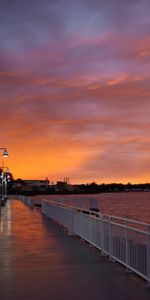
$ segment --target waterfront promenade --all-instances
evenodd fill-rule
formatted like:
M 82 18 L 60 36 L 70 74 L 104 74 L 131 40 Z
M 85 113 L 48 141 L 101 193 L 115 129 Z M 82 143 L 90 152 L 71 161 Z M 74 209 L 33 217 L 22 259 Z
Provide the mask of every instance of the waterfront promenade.
M 93 247 L 91 247 L 85 242 L 79 239 L 68 235 L 66 231 L 55 223 L 50 220 L 45 218 L 37 208 L 31 209 L 20 201 L 15 200 L 8 200 L 7 205 L 1 209 L 0 231 L 0 300 L 46 300 L 50 299 L 57 300 L 74 300 L 78 299 L 91 300 L 110 300 L 114 299 L 121 300 L 130 300 L 136 298 L 136 300 L 148 300 L 150 297 L 150 290 L 146 286 L 146 282 L 135 275 L 126 273 L 124 268 L 117 263 L 110 263 L 107 256 L 102 256 L 100 252 Z

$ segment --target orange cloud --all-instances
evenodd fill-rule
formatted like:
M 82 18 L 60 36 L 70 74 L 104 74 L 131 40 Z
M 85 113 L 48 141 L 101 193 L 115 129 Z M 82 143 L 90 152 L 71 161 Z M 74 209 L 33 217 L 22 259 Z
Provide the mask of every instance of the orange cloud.
M 4 163 L 9 165 L 13 172 L 15 177 L 32 178 L 44 178 L 48 176 L 50 180 L 57 180 L 67 176 L 71 177 L 71 182 L 83 182 L 87 181 L 108 182 L 148 181 L 150 156 L 149 151 L 150 142 L 149 137 L 150 126 L 149 119 L 150 104 L 149 69 L 148 59 L 149 55 L 149 40 L 145 34 L 143 38 L 128 36 L 112 32 L 92 38 L 83 38 L 80 34 L 71 38 L 66 38 L 59 42 L 57 47 L 48 42 L 37 47 L 26 48 L 17 52 L 10 51 L 7 62 L 0 75 L 1 96 L 0 94 L 1 125 L 0 129 L 2 146 L 7 147 L 11 157 Z

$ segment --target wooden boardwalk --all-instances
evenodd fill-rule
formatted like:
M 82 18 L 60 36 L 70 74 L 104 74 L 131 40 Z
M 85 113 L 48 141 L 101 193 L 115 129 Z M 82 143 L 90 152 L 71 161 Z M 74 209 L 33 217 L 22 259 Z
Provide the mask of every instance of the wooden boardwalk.
M 126 273 L 124 268 L 116 263 L 110 263 L 107 257 L 101 255 L 99 251 L 77 238 L 68 236 L 62 227 L 42 216 L 41 212 L 36 208 L 32 209 L 28 207 L 20 200 L 8 200 L 6 207 L 1 208 L 0 229 L 0 300 L 77 300 L 81 299 L 88 300 L 134 300 L 150 300 L 150 289 L 146 288 L 146 283 L 135 275 Z

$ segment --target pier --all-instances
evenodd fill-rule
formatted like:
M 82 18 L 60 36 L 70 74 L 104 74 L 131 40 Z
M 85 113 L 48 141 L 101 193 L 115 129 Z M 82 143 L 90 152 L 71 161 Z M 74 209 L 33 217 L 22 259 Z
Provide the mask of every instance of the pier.
M 84 240 L 80 238 L 72 232 L 68 233 L 66 226 L 59 226 L 57 222 L 46 217 L 46 213 L 42 214 L 40 209 L 32 206 L 32 201 L 28 201 L 28 205 L 17 199 L 11 199 L 7 201 L 6 206 L 1 208 L 0 231 L 0 268 L 1 272 L 0 279 L 0 299 L 5 300 L 46 300 L 50 299 L 59 300 L 74 300 L 78 299 L 93 300 L 110 300 L 114 299 L 121 300 L 130 300 L 136 298 L 136 300 L 148 300 L 150 296 L 150 291 L 146 284 L 145 280 L 136 275 L 127 272 L 127 270 L 117 262 L 111 262 L 107 256 Z

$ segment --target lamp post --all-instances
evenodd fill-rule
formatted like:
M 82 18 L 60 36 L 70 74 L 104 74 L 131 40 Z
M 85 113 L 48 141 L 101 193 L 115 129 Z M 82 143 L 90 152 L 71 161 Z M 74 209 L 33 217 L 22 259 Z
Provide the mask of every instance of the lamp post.
M 1 172 L 1 206 L 5 206 L 5 204 L 7 200 L 7 181 L 10 181 L 10 175 L 8 175 L 10 172 L 8 168 L 9 167 L 4 167 L 4 166 L 3 164 L 1 168 L 0 166 Z M 6 172 L 5 170 L 6 168 Z
M 6 192 L 6 188 L 7 190 L 6 183 L 7 185 L 6 180 L 7 182 L 6 178 L 6 175 L 3 170 L 4 168 L 4 166 L 2 166 L 1 181 L 1 189 L 0 202 L 0 206 L 3 205 L 5 205 L 6 197 L 7 199 Z M 4 151 L 3 152 L 3 157 L 8 157 L 8 153 L 6 148 L 2 147 L 0 147 L 0 150 Z

